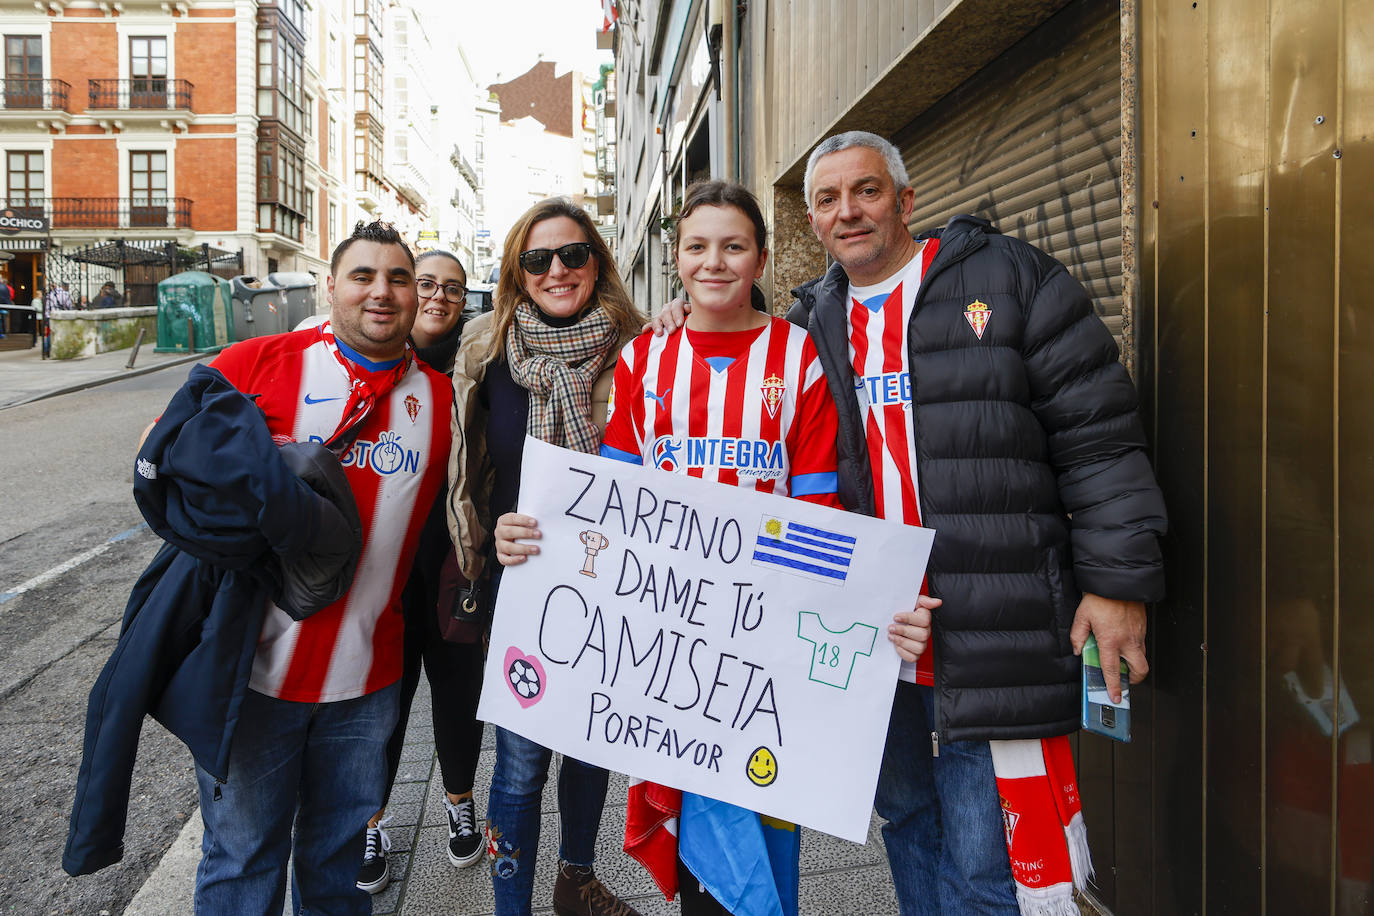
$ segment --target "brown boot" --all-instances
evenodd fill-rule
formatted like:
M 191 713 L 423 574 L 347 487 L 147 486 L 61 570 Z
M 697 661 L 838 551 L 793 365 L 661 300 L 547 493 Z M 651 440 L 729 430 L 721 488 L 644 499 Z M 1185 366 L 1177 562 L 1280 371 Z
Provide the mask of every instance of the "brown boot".
M 638 912 L 613 894 L 595 875 L 591 866 L 577 866 L 560 861 L 553 897 L 553 909 L 556 916 L 641 916 Z

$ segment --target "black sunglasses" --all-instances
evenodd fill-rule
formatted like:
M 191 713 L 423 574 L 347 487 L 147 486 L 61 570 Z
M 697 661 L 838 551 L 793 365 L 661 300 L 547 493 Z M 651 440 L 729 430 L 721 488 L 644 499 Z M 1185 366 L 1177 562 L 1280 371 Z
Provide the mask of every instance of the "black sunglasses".
M 579 269 L 587 263 L 592 251 L 592 244 L 585 242 L 568 244 L 556 249 L 543 248 L 527 250 L 519 255 L 519 262 L 523 269 L 534 275 L 542 275 L 551 268 L 553 256 L 557 255 L 564 267 L 571 270 Z

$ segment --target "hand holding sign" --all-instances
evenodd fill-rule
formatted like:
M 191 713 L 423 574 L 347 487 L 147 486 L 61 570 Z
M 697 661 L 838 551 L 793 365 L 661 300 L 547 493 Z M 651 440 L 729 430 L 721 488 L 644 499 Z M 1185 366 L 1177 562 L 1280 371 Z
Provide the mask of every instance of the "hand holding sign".
M 878 636 L 893 626 L 909 644 L 928 638 L 930 600 L 913 612 L 934 532 L 573 452 L 526 438 L 519 506 L 523 512 L 503 517 L 499 530 L 541 539 L 539 544 L 497 544 L 509 557 L 496 608 L 479 717 L 577 758 L 862 842 L 867 828 L 900 660 L 893 643 Z

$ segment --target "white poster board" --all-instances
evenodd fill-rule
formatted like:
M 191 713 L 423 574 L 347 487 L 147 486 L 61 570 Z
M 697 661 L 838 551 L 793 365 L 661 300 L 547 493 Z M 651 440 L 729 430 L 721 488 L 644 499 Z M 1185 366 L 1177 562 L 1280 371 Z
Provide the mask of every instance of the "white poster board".
M 526 437 L 518 510 L 539 520 L 541 553 L 502 575 L 478 717 L 589 763 L 728 802 L 857 842 L 865 841 L 900 659 L 885 634 L 894 612 L 913 609 L 935 532 L 561 449 Z

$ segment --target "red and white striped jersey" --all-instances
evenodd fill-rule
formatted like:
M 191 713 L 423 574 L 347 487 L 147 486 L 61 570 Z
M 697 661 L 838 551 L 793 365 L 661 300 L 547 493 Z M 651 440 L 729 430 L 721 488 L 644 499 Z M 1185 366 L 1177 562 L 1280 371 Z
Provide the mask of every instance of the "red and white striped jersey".
M 760 330 L 704 335 L 688 331 L 660 337 L 645 332 L 623 348 L 615 375 L 610 417 L 600 454 L 681 474 L 830 505 L 838 505 L 835 445 L 837 416 L 816 351 L 806 332 L 777 317 Z M 733 350 L 738 354 L 731 360 L 714 354 Z
M 399 596 L 411 566 L 420 530 L 446 479 L 452 397 L 451 380 L 408 355 L 397 364 L 374 365 L 336 341 L 328 325 L 234 344 L 211 363 L 239 390 L 257 398 L 276 441 L 326 441 L 362 418 L 356 437 L 342 461 L 364 525 L 363 549 L 352 586 L 344 597 L 299 623 L 273 604 L 268 607 L 250 677 L 251 688 L 279 699 L 298 702 L 330 702 L 358 697 L 388 686 L 401 677 L 403 628 Z
M 855 394 L 864 420 L 877 516 L 911 525 L 921 524 L 911 385 L 908 332 L 914 304 L 923 277 L 938 248 L 938 239 L 930 239 L 902 270 L 875 285 L 849 287 L 849 355 L 854 375 Z M 933 684 L 932 651 L 925 652 L 915 666 L 904 662 L 901 675 L 904 680 Z

